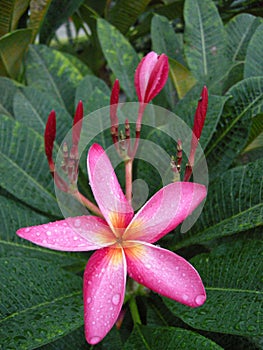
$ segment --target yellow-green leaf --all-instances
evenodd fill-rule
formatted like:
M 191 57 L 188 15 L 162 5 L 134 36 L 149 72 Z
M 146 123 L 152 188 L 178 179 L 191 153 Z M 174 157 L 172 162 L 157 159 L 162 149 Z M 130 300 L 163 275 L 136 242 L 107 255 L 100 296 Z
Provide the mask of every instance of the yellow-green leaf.
M 18 77 L 23 57 L 30 43 L 32 33 L 31 29 L 21 29 L 5 35 L 0 39 L 0 75 L 4 76 L 8 76 L 15 79 Z
M 178 94 L 179 98 L 182 99 L 191 88 L 196 84 L 196 80 L 192 74 L 187 68 L 177 61 L 173 59 L 169 58 L 170 71 L 170 75 L 171 77 Z

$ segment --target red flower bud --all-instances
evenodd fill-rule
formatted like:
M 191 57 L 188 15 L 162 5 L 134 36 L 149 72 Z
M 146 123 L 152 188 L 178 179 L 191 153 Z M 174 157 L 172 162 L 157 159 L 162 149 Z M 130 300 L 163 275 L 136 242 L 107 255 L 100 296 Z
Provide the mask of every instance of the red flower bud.
M 164 86 L 167 80 L 169 71 L 168 57 L 164 53 L 159 56 L 154 52 L 152 51 L 145 56 L 141 61 L 138 66 L 135 73 L 135 78 L 134 83 L 139 102 L 145 103 L 149 103 L 161 90 Z
M 72 144 L 77 146 L 79 142 L 81 130 L 82 129 L 83 111 L 83 104 L 80 100 L 77 106 L 73 122 L 72 137 Z
M 54 172 L 54 164 L 52 154 L 53 152 L 54 142 L 56 135 L 56 115 L 54 110 L 52 110 L 49 115 L 47 121 L 44 135 L 45 149 L 46 156 L 49 164 L 50 170 L 52 172 Z

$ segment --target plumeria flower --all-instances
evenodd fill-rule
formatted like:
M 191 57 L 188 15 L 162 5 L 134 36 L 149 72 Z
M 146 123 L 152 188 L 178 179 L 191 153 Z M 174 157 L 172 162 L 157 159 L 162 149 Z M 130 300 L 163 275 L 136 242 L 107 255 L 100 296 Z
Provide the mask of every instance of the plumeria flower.
M 206 187 L 197 183 L 181 182 L 171 183 L 161 189 L 135 214 L 131 205 L 124 195 L 109 159 L 102 147 L 95 143 L 89 150 L 87 164 L 90 183 L 94 196 L 104 218 L 93 216 L 80 216 L 42 225 L 19 229 L 17 235 L 39 245 L 52 249 L 66 251 L 88 251 L 98 249 L 88 261 L 84 274 L 84 313 L 85 333 L 88 343 L 95 344 L 101 341 L 114 325 L 120 313 L 124 299 L 127 274 L 139 283 L 154 291 L 191 307 L 201 306 L 206 300 L 205 290 L 198 272 L 183 258 L 171 252 L 153 244 L 183 221 L 200 203 L 206 196 Z

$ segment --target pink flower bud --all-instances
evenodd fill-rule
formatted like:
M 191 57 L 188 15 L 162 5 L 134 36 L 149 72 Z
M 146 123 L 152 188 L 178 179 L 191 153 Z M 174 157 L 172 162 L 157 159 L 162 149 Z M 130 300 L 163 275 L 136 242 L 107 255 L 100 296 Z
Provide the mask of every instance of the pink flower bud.
M 169 71 L 168 58 L 165 54 L 158 55 L 152 51 L 145 56 L 141 61 L 138 66 L 135 73 L 135 78 L 134 83 L 139 102 L 145 103 L 149 103 L 161 90 L 164 86 L 167 80 Z

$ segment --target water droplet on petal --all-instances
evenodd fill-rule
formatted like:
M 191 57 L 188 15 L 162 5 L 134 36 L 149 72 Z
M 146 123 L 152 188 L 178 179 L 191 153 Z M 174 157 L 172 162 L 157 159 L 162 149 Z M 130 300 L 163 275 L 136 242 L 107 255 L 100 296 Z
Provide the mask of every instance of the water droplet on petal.
M 186 294 L 183 294 L 182 297 L 184 301 L 187 301 L 189 298 L 190 297 Z
M 74 221 L 74 226 L 76 227 L 80 227 L 81 225 L 81 220 L 77 219 Z
M 46 235 L 49 236 L 53 233 L 50 231 L 46 231 Z
M 25 231 L 27 234 L 31 229 L 30 228 L 26 228 Z
M 87 303 L 90 304 L 92 300 L 92 298 L 90 297 L 87 298 Z
M 178 272 L 179 268 L 178 265 L 177 267 L 176 265 L 175 270 L 177 270 Z
M 112 302 L 114 305 L 118 305 L 120 301 L 120 294 L 115 294 L 112 298 Z
M 152 268 L 151 267 L 151 265 L 149 264 L 145 264 L 145 267 L 148 269 Z
M 89 342 L 92 346 L 93 345 L 97 344 L 101 339 L 100 337 L 96 336 L 95 336 L 91 338 L 90 337 Z
M 205 302 L 206 298 L 206 296 L 204 295 L 198 295 L 195 299 L 195 303 L 200 306 Z

